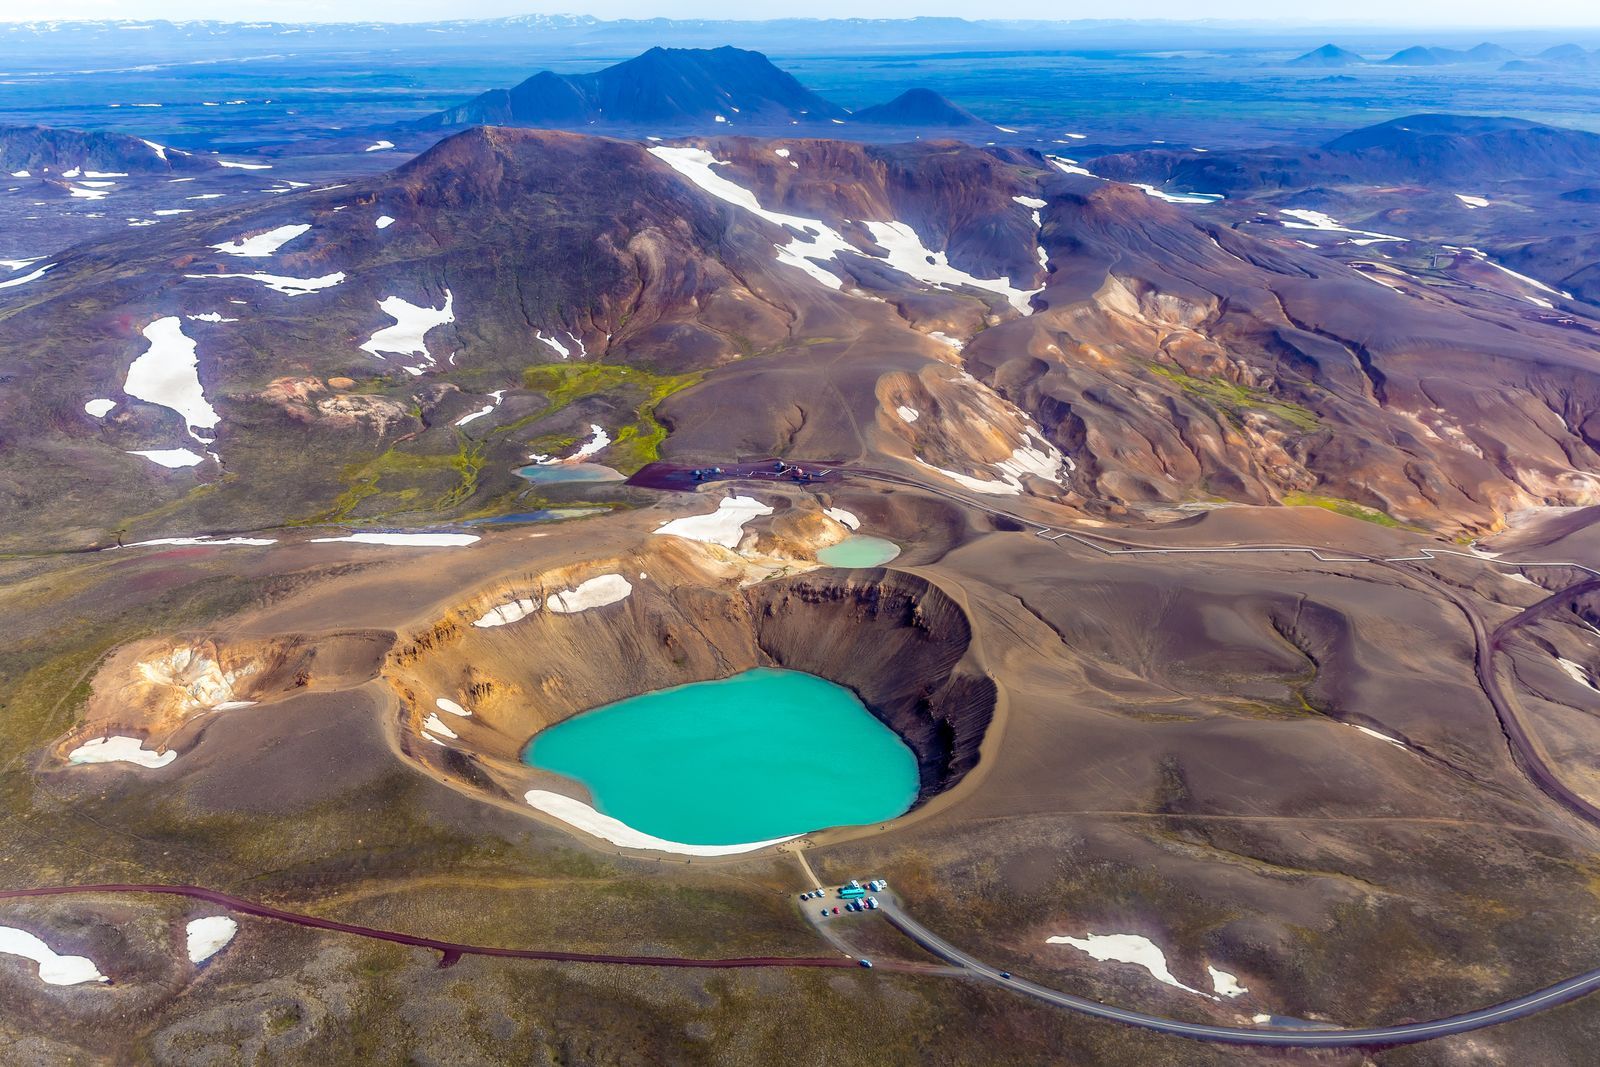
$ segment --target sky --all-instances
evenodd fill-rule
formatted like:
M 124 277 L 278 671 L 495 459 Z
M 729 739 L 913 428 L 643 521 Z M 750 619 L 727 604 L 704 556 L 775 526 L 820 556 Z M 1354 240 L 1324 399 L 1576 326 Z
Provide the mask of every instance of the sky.
M 537 12 L 590 14 L 603 18 L 640 18 L 651 17 L 752 19 L 795 16 L 892 18 L 931 15 L 983 18 L 1005 13 L 1014 17 L 1160 19 L 1284 20 L 1286 8 L 1282 0 L 1210 0 L 1199 7 L 1191 0 L 1120 0 L 1110 12 L 1101 1 L 1071 0 L 1039 9 L 998 8 L 981 0 L 880 0 L 868 6 L 857 0 L 808 0 L 804 5 L 770 0 L 562 0 L 455 0 L 442 6 L 437 0 L 233 0 L 222 6 L 211 0 L 0 0 L 0 21 L 118 18 L 301 21 L 418 21 L 499 16 Z M 1293 23 L 1431 26 L 1458 28 L 1467 25 L 1524 28 L 1551 26 L 1600 26 L 1600 5 L 1591 0 L 1524 0 L 1514 5 L 1495 0 L 1302 0 L 1292 5 Z

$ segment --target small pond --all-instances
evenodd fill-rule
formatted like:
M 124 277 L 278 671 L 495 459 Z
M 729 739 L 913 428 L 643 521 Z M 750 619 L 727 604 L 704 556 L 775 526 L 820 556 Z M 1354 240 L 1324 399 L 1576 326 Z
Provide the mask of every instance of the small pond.
M 620 481 L 626 479 L 623 474 L 604 464 L 580 463 L 567 463 L 533 464 L 517 468 L 515 473 L 530 482 L 543 485 L 566 483 L 596 483 Z
M 867 568 L 879 566 L 892 560 L 900 554 L 900 547 L 893 542 L 882 538 L 854 533 L 838 543 L 818 551 L 817 560 L 829 566 L 847 568 Z

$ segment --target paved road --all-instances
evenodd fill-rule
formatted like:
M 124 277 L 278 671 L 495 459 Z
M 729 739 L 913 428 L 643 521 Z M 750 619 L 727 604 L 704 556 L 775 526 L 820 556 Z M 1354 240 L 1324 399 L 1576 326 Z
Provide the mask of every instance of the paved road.
M 1520 627 L 1538 619 L 1574 596 L 1600 587 L 1600 580 L 1590 578 L 1567 587 L 1524 610 L 1491 632 L 1473 604 L 1457 591 L 1430 576 L 1408 569 L 1410 574 L 1456 605 L 1466 617 L 1472 630 L 1475 644 L 1475 671 L 1480 686 L 1494 710 L 1514 760 L 1524 775 L 1549 797 L 1590 825 L 1600 828 L 1600 807 L 1567 785 L 1547 760 L 1544 752 L 1525 728 L 1518 714 L 1514 701 L 1502 685 L 1495 664 L 1495 656 L 1506 639 Z
M 1189 1022 L 1119 1008 L 1051 989 L 1020 978 L 1002 978 L 1000 971 L 960 950 L 907 915 L 895 903 L 884 901 L 880 908 L 892 924 L 928 951 L 974 975 L 1019 992 L 1073 1011 L 1163 1033 L 1216 1043 L 1303 1048 L 1378 1046 L 1415 1043 L 1492 1026 L 1578 999 L 1600 988 L 1600 969 L 1592 970 L 1555 985 L 1494 1006 L 1438 1020 L 1392 1026 L 1351 1029 L 1306 1029 L 1232 1027 Z

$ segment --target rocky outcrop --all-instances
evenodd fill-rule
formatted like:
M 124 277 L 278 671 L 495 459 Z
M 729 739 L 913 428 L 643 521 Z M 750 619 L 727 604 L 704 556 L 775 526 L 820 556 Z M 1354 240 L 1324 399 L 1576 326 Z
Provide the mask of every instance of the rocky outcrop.
M 751 587 L 745 595 L 752 605 L 757 644 L 773 665 L 826 677 L 853 690 L 879 719 L 896 731 L 917 756 L 920 776 L 919 804 L 957 784 L 978 763 L 979 747 L 993 715 L 996 692 L 991 678 L 960 666 L 972 636 L 966 614 L 947 594 L 918 575 L 881 570 L 817 573 Z

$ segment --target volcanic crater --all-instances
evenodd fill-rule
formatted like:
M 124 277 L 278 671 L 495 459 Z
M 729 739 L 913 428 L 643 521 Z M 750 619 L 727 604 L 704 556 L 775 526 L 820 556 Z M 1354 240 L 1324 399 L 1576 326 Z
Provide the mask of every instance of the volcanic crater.
M 853 691 L 870 712 L 897 733 L 917 758 L 919 785 L 913 809 L 954 787 L 974 768 L 997 705 L 997 687 L 970 656 L 972 630 L 964 610 L 946 592 L 920 576 L 891 570 L 820 570 L 740 587 L 730 582 L 716 588 L 685 580 L 695 562 L 658 550 L 650 558 L 587 564 L 476 598 L 395 644 L 383 671 L 401 701 L 401 751 L 460 787 L 516 804 L 529 785 L 571 792 L 575 785 L 526 766 L 519 757 L 531 736 L 590 709 L 663 688 L 722 678 L 756 667 L 781 667 L 823 677 Z M 620 602 L 570 613 L 537 608 L 508 625 L 474 625 L 501 604 L 548 604 L 551 591 L 605 566 L 632 579 L 640 564 L 649 567 Z M 453 740 L 431 745 L 426 722 L 441 710 Z

